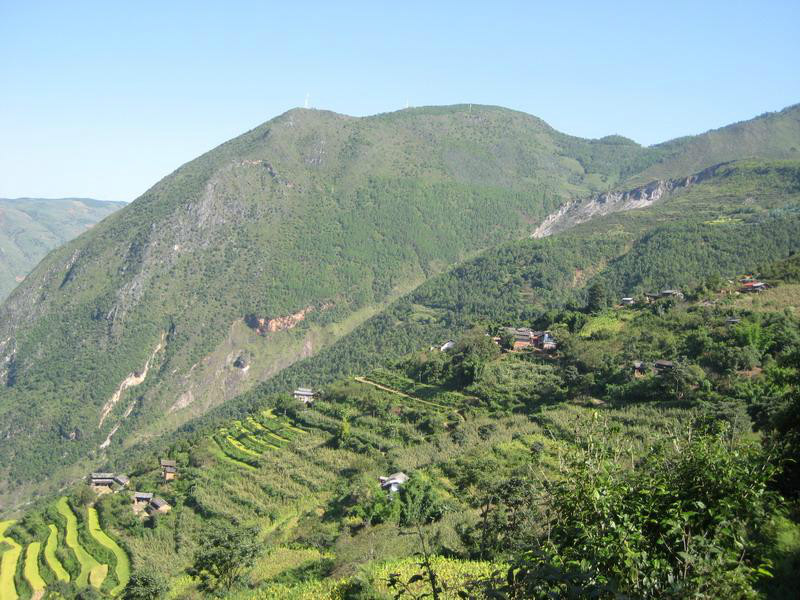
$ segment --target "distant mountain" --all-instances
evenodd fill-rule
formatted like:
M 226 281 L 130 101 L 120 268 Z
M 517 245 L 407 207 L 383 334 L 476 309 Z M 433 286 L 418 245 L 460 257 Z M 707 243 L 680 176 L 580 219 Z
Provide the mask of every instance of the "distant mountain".
M 666 177 L 683 177 L 723 161 L 759 155 L 758 144 L 749 138 L 760 119 L 733 127 L 724 145 L 703 140 L 715 132 L 647 149 L 618 136 L 589 141 L 559 133 L 536 117 L 497 107 L 461 105 L 413 109 L 358 119 L 323 111 L 294 109 L 184 165 L 125 208 L 47 256 L 0 308 L 0 438 L 0 494 L 19 499 L 32 492 L 29 485 L 55 484 L 81 472 L 69 466 L 97 462 L 135 442 L 171 430 L 334 343 L 398 297 L 482 250 L 529 236 L 545 217 L 572 200 L 619 188 L 651 168 Z M 773 130 L 781 124 L 788 134 L 764 143 L 764 157 L 790 158 L 800 142 L 794 135 L 798 111 L 785 111 L 769 118 Z M 682 162 L 681 148 L 693 157 Z M 685 173 L 685 163 L 698 168 Z
M 116 210 L 125 205 L 121 202 L 112 202 L 81 198 L 46 199 L 32 198 L 0 199 L 0 302 L 9 294 L 50 250 L 79 235 Z

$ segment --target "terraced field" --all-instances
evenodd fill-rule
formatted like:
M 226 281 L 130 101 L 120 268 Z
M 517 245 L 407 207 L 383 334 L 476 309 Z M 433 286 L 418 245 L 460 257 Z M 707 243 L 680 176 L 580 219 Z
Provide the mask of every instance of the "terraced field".
M 44 552 L 46 563 L 59 581 L 69 582 L 71 577 L 56 556 L 56 551 L 58 544 L 58 530 L 55 524 L 49 524 L 50 533 L 46 542 Z
M 110 592 L 112 595 L 116 595 L 124 589 L 130 578 L 130 562 L 127 555 L 121 547 L 110 537 L 104 532 L 100 526 L 97 510 L 93 507 L 87 507 L 88 527 L 90 534 L 98 543 L 112 551 L 116 559 L 115 570 L 118 583 Z
M 217 446 L 226 457 L 240 466 L 249 467 L 258 467 L 263 456 L 268 453 L 283 448 L 299 435 L 307 432 L 295 426 L 286 419 L 276 416 L 269 410 L 265 410 L 260 413 L 249 417 L 243 421 L 235 421 L 228 427 L 220 428 L 212 437 Z
M 37 597 L 41 596 L 46 586 L 46 583 L 40 573 L 38 560 L 41 547 L 41 542 L 33 542 L 28 545 L 26 552 L 23 573 L 25 578 L 33 591 L 33 597 Z
M 108 565 L 102 565 L 90 554 L 81 545 L 78 538 L 78 529 L 77 518 L 70 507 L 66 497 L 62 497 L 56 504 L 57 511 L 66 519 L 66 534 L 65 538 L 67 546 L 73 551 L 81 567 L 76 583 L 80 587 L 84 587 L 90 583 L 93 587 L 100 588 L 107 575 Z
M 4 536 L 5 532 L 15 521 L 2 521 L 0 524 L 0 548 L 6 547 L 0 560 L 0 600 L 16 600 L 18 596 L 14 580 L 14 576 L 22 550 L 21 546 L 11 538 Z

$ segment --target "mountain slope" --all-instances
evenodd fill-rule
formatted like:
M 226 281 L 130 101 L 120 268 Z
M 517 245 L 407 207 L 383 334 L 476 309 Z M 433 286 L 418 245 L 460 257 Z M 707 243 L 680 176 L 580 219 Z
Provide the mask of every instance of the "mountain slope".
M 746 161 L 713 167 L 698 183 L 666 192 L 656 203 L 644 208 L 599 216 L 550 237 L 512 242 L 490 250 L 430 280 L 313 358 L 295 364 L 239 401 L 243 406 L 262 395 L 302 385 L 320 385 L 337 377 L 360 373 L 424 345 L 440 343 L 479 323 L 533 321 L 547 313 L 571 305 L 584 306 L 587 286 L 600 281 L 612 298 L 660 290 L 669 287 L 692 288 L 711 276 L 734 277 L 800 250 L 800 161 Z M 233 403 L 229 408 L 233 415 L 238 408 Z
M 767 113 L 753 119 L 733 124 L 698 135 L 680 138 L 650 147 L 651 151 L 659 155 L 659 159 L 649 166 L 633 176 L 626 183 L 626 187 L 647 184 L 652 180 L 683 176 L 701 171 L 716 164 L 728 161 L 750 158 L 785 159 L 800 160 L 800 103 L 779 111 Z
M 0 308 L 0 368 L 5 387 L 0 396 L 1 492 L 22 497 L 48 476 L 52 484 L 81 472 L 61 469 L 79 461 L 98 460 L 123 444 L 171 429 L 336 341 L 404 292 L 480 250 L 524 236 L 566 200 L 610 189 L 632 174 L 654 165 L 663 154 L 617 137 L 589 141 L 560 134 L 535 117 L 499 108 L 464 106 L 416 109 L 359 119 L 321 111 L 293 110 L 188 163 L 91 231 L 49 255 Z
M 43 497 L 19 522 L 5 522 L 7 581 L 25 599 L 34 593 L 25 576 L 30 559 L 21 560 L 14 549 L 51 539 L 68 560 L 64 538 L 51 532 L 76 521 L 85 556 L 109 567 L 97 585 L 105 594 L 122 584 L 132 566 L 134 579 L 147 574 L 163 581 L 170 593 L 148 597 L 211 598 L 212 578 L 186 576 L 217 527 L 236 525 L 231 538 L 257 544 L 260 554 L 242 563 L 242 582 L 213 595 L 230 599 L 389 597 L 392 572 L 407 582 L 420 569 L 417 551 L 433 554 L 432 567 L 445 590 L 441 598 L 454 598 L 476 579 L 504 575 L 509 564 L 543 556 L 526 552 L 530 547 L 554 549 L 541 543 L 554 530 L 560 551 L 574 550 L 584 569 L 605 578 L 621 563 L 607 553 L 627 545 L 610 543 L 605 514 L 626 525 L 622 535 L 645 559 L 627 580 L 626 594 L 641 592 L 642 572 L 660 579 L 649 596 L 657 597 L 675 580 L 684 582 L 669 596 L 684 597 L 688 580 L 685 558 L 671 550 L 685 543 L 684 529 L 675 528 L 670 505 L 708 509 L 685 512 L 693 533 L 715 541 L 715 554 L 697 553 L 688 573 L 698 573 L 692 584 L 705 589 L 744 560 L 754 567 L 730 579 L 746 592 L 731 597 L 787 598 L 797 579 L 794 557 L 800 547 L 800 526 L 782 514 L 783 501 L 767 491 L 774 453 L 758 451 L 747 409 L 780 406 L 797 394 L 800 320 L 787 308 L 799 306 L 796 259 L 769 266 L 774 287 L 755 298 L 736 294 L 737 282 L 706 289 L 701 298 L 596 310 L 558 310 L 535 321 L 519 318 L 515 326 L 545 326 L 557 335 L 555 353 L 536 349 L 502 352 L 483 331 L 495 332 L 504 322 L 491 320 L 459 337 L 450 352 L 416 346 L 392 366 L 328 384 L 308 406 L 282 393 L 262 397 L 235 418 L 204 425 L 119 457 L 103 469 L 128 473 L 130 486 L 96 496 L 83 481 L 61 492 L 59 501 Z M 575 510 L 573 502 L 558 491 L 569 485 L 589 486 L 585 499 L 590 511 L 564 525 L 573 532 L 596 526 L 602 535 L 572 545 L 561 529 L 541 527 L 541 523 L 558 525 L 564 511 Z M 165 514 L 131 504 L 131 491 L 154 493 L 173 507 Z M 632 494 L 613 492 L 618 475 L 652 473 Z M 728 524 L 732 505 L 748 522 L 737 537 L 717 525 Z M 379 484 L 379 477 L 401 471 L 410 477 L 394 489 Z M 112 554 L 85 533 L 98 528 L 119 550 Z M 178 479 L 165 481 L 159 459 L 175 460 Z M 484 263 L 486 274 L 501 280 L 509 263 Z M 76 560 L 63 561 L 74 582 L 83 568 Z M 56 584 L 55 571 L 44 563 L 40 567 L 48 586 Z M 690 477 L 681 458 L 697 442 L 688 462 L 695 465 Z M 658 373 L 655 360 L 672 360 L 672 370 Z M 543 582 L 570 578 L 555 567 Z M 421 594 L 426 582 L 410 588 Z
M 9 294 L 50 250 L 79 235 L 125 204 L 121 202 L 110 202 L 79 198 L 50 199 L 28 198 L 0 199 L 0 302 Z

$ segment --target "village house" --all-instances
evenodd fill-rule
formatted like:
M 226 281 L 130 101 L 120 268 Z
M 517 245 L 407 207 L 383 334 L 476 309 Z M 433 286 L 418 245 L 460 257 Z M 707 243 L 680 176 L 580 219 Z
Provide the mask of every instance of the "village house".
M 301 388 L 294 389 L 293 395 L 294 399 L 300 401 L 305 404 L 313 403 L 315 395 L 311 388 Z
M 646 376 L 648 370 L 646 364 L 642 361 L 635 361 L 632 366 L 633 374 L 634 378 L 640 378 Z
M 133 492 L 133 501 L 134 505 L 145 505 L 149 504 L 153 497 L 153 493 L 139 492 Z
M 631 306 L 635 304 L 635 299 L 632 297 L 623 297 L 621 300 L 621 305 L 624 306 Z
M 114 476 L 114 481 L 119 485 L 123 487 L 127 487 L 130 481 L 128 477 L 124 475 L 120 474 L 118 474 Z
M 165 482 L 174 480 L 177 476 L 177 462 L 173 459 L 165 459 L 160 459 L 160 464 L 162 472 L 162 476 Z
M 90 474 L 89 482 L 90 486 L 99 492 L 104 491 L 109 491 L 115 486 L 114 473 L 95 472 Z
M 165 482 L 171 481 L 176 479 L 177 475 L 177 468 L 173 466 L 165 466 L 163 470 L 163 477 Z
M 684 300 L 684 294 L 680 290 L 670 289 L 663 289 L 660 294 L 661 297 L 671 297 L 675 298 L 679 300 Z
M 739 291 L 743 293 L 758 293 L 762 292 L 766 290 L 768 286 L 764 283 L 759 281 L 748 281 L 743 284 Z
M 171 506 L 163 498 L 159 497 L 153 497 L 149 503 L 149 510 L 151 514 L 155 513 L 164 514 L 168 513 L 171 509 Z
M 538 345 L 543 351 L 550 352 L 557 350 L 557 345 L 555 341 L 550 332 L 541 332 L 541 335 L 537 337 Z
M 445 352 L 450 350 L 455 347 L 455 343 L 453 340 L 448 340 L 438 348 L 441 352 Z
M 654 362 L 654 367 L 657 374 L 662 374 L 665 372 L 670 371 L 675 368 L 674 362 L 666 360 L 661 359 Z
M 727 325 L 734 325 L 740 323 L 740 318 L 731 317 L 725 320 Z
M 397 472 L 387 476 L 382 476 L 378 478 L 382 489 L 387 490 L 391 493 L 399 491 L 400 487 L 408 481 L 409 476 L 402 472 Z

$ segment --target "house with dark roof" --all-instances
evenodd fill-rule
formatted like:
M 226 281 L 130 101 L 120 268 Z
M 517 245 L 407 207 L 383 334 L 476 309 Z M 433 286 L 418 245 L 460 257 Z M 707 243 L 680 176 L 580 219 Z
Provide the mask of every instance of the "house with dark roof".
M 149 506 L 150 512 L 153 513 L 166 514 L 171 510 L 171 506 L 163 498 L 159 497 L 153 497 L 150 501 Z
M 171 481 L 176 479 L 177 475 L 177 467 L 173 466 L 164 466 L 162 474 L 165 482 Z
M 153 497 L 153 493 L 141 492 L 133 492 L 133 500 L 134 504 L 149 504 Z
M 671 371 L 675 366 L 674 362 L 660 359 L 660 360 L 655 361 L 654 366 L 655 370 L 657 374 L 661 374 L 668 371 Z

